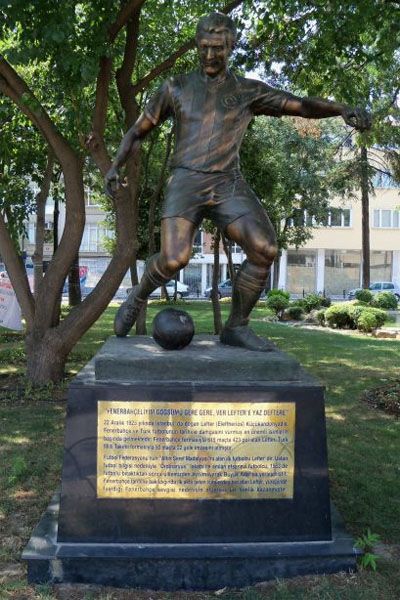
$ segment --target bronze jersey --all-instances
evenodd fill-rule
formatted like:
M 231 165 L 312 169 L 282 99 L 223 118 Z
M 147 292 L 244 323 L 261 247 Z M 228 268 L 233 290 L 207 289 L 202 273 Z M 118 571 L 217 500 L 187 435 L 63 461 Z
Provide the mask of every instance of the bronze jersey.
M 260 81 L 240 77 L 228 71 L 222 78 L 210 78 L 200 72 L 195 72 L 173 77 L 165 81 L 145 107 L 145 114 L 155 126 L 169 117 L 175 120 L 176 134 L 175 148 L 170 165 L 174 168 L 182 168 L 209 173 L 216 172 L 230 172 L 239 169 L 239 152 L 244 134 L 253 116 L 261 115 L 281 116 L 287 99 L 295 97 L 292 94 L 275 89 Z

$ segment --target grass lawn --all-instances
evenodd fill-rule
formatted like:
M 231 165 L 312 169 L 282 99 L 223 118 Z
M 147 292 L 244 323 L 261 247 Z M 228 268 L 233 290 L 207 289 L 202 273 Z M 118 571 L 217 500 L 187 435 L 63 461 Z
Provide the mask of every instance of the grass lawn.
M 381 340 L 359 335 L 341 335 L 334 332 L 297 328 L 262 321 L 263 309 L 258 307 L 254 312 L 253 326 L 257 333 L 268 336 L 283 350 L 294 356 L 326 386 L 326 408 L 332 497 L 351 532 L 357 537 L 368 529 L 380 535 L 383 543 L 378 551 L 381 555 L 376 573 L 361 570 L 358 574 L 300 578 L 283 582 L 274 582 L 240 591 L 227 590 L 216 596 L 212 593 L 163 593 L 96 589 L 82 586 L 58 586 L 53 589 L 42 587 L 31 588 L 26 583 L 24 566 L 19 563 L 20 553 L 53 492 L 59 484 L 62 451 L 66 385 L 35 390 L 25 384 L 22 377 L 24 361 L 23 341 L 21 336 L 2 332 L 0 339 L 0 599 L 69 599 L 186 600 L 204 600 L 219 597 L 225 600 L 298 599 L 400 599 L 400 421 L 374 409 L 359 399 L 363 392 L 399 375 L 400 340 Z M 112 332 L 112 323 L 116 308 L 111 306 L 79 343 L 71 355 L 67 367 L 69 377 L 73 376 L 101 346 Z M 212 333 L 212 312 L 210 303 L 195 302 L 185 305 L 194 318 L 197 333 Z M 153 305 L 149 307 L 149 323 L 161 307 Z M 228 305 L 222 305 L 224 314 L 228 312 Z

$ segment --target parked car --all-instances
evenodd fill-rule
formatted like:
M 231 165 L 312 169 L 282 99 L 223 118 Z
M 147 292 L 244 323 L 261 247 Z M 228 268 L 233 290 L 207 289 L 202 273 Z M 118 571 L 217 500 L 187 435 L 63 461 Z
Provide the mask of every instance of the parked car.
M 177 280 L 177 299 L 181 299 L 189 295 L 189 286 Z M 169 296 L 173 298 L 175 291 L 175 280 L 171 280 L 166 284 L 166 288 Z M 150 298 L 161 298 L 161 286 L 151 293 Z M 127 288 L 127 295 L 131 292 L 132 288 Z
M 226 297 L 231 297 L 232 295 L 232 284 L 230 279 L 221 282 L 218 286 L 218 294 L 219 298 Z M 205 297 L 209 299 L 210 298 L 211 298 L 212 287 L 210 287 L 205 289 Z
M 232 295 L 232 283 L 230 279 L 229 279 L 222 281 L 218 286 L 218 294 L 219 298 L 227 297 L 231 297 Z M 211 298 L 211 295 L 212 287 L 210 287 L 205 289 L 205 297 L 209 299 Z M 261 295 L 261 297 L 265 297 L 265 291 L 263 291 Z
M 396 284 L 392 282 L 375 282 L 370 285 L 368 289 L 370 290 L 372 294 L 376 294 L 384 291 L 393 293 L 396 297 L 399 302 L 400 300 L 400 287 Z M 348 291 L 348 299 L 353 300 L 355 297 L 356 292 L 363 288 L 356 288 Z

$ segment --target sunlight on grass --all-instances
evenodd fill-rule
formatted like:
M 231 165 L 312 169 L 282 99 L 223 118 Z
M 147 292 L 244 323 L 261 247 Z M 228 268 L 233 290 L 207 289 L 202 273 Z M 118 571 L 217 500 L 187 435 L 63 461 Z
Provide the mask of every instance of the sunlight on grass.
M 296 328 L 275 323 L 257 321 L 252 324 L 257 333 L 273 340 L 281 349 L 300 361 L 304 368 L 325 386 L 330 480 L 332 498 L 351 532 L 357 537 L 368 528 L 380 534 L 384 542 L 400 544 L 399 466 L 400 462 L 400 422 L 362 402 L 361 398 L 366 389 L 371 389 L 396 376 L 399 370 L 399 342 L 394 340 L 378 340 L 361 335 L 340 335 L 336 332 Z M 2 453 L 0 477 L 0 529 L 8 541 L 0 562 L 17 561 L 22 548 L 60 481 L 63 442 L 62 433 L 64 422 L 66 386 L 58 386 L 49 393 L 44 391 L 18 399 L 19 386 L 27 386 L 24 377 L 14 377 L 14 389 L 8 379 L 3 381 L 11 388 L 2 391 L 7 396 L 0 401 L 0 426 L 2 430 Z M 400 587 L 399 569 L 391 563 L 387 568 L 380 566 L 378 573 L 309 578 L 281 583 L 271 582 L 271 586 L 240 591 L 228 591 L 220 596 L 231 600 L 296 600 L 312 598 L 316 600 L 360 600 L 366 598 L 397 598 Z M 67 365 L 68 377 L 74 377 L 113 333 L 113 319 L 119 303 L 113 302 L 107 311 L 83 337 L 69 357 Z M 20 575 L 18 582 L 0 582 L 0 596 L 12 600 L 53 598 L 52 592 L 28 587 Z M 211 302 L 188 302 L 181 307 L 188 311 L 194 319 L 197 333 L 213 333 L 213 318 Z M 3 362 L 0 373 L 7 376 L 22 372 L 24 363 Z M 132 591 L 132 596 L 111 592 L 109 597 L 147 600 L 149 593 Z M 213 593 L 185 594 L 185 600 L 211 600 L 215 594 Z M 164 307 L 151 304 L 148 311 L 148 332 L 154 316 Z M 153 600 L 172 600 L 173 594 L 156 594 Z M 261 305 L 255 311 L 257 319 L 265 316 Z M 223 305 L 223 319 L 227 316 L 229 306 Z M 20 526 L 23 532 L 16 539 L 15 532 Z M 108 597 L 104 591 L 100 597 Z
M 36 493 L 32 490 L 18 489 L 20 490 L 15 490 L 13 494 L 12 493 L 12 497 L 18 500 L 23 500 L 35 498 L 37 497 L 37 493 Z
M 346 420 L 344 416 L 339 414 L 336 412 L 332 412 L 331 410 L 327 409 L 326 412 L 328 418 L 329 416 L 329 419 L 332 419 L 336 421 L 344 421 Z
M 8 365 L 4 367 L 0 367 L 0 375 L 7 375 L 7 376 L 15 373 L 15 374 L 21 371 L 21 369 L 17 367 L 10 365 Z
M 2 442 L 14 445 L 25 445 L 29 443 L 30 443 L 30 439 L 25 437 L 17 437 L 14 435 L 10 436 L 1 436 L 0 438 Z

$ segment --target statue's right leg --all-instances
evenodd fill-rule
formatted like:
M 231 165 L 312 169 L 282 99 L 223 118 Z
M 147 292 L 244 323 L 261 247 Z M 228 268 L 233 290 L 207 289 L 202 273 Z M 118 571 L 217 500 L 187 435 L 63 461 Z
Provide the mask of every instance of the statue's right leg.
M 188 263 L 191 255 L 193 240 L 197 227 L 193 222 L 181 217 L 169 217 L 161 220 L 161 242 L 160 253 L 153 255 L 147 262 L 144 274 L 139 284 L 133 288 L 126 301 L 121 304 L 114 321 L 114 332 L 119 337 L 126 336 L 136 321 L 143 304 L 154 290 L 168 282 L 176 273 Z

